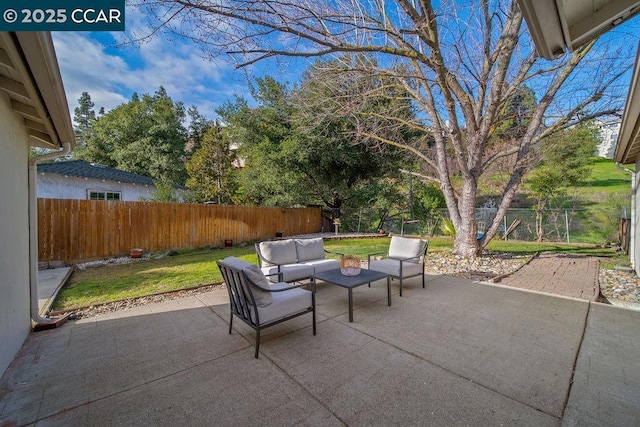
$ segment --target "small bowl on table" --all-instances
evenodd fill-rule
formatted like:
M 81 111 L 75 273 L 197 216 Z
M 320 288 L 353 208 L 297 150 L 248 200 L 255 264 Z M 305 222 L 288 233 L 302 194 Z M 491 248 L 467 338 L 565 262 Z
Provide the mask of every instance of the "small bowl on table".
M 341 256 L 341 264 L 340 269 L 342 274 L 346 276 L 356 276 L 360 274 L 361 270 L 361 263 L 359 258 L 354 256 L 349 255 Z

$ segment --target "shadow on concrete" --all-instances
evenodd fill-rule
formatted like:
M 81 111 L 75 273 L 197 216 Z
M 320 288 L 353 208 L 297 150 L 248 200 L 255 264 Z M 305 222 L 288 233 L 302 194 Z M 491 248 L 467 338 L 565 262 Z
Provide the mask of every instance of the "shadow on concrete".
M 312 336 L 310 314 L 265 330 L 259 360 L 253 357 L 254 332 L 236 320 L 232 335 L 228 334 L 228 301 L 225 289 L 70 322 L 59 328 L 30 335 L 22 349 L 0 380 L 0 425 L 154 424 L 281 425 L 407 425 L 516 424 L 529 425 L 636 424 L 640 418 L 640 313 L 583 300 L 559 297 L 443 276 L 431 276 L 423 290 L 418 280 L 406 280 L 403 298 L 397 296 L 397 281 L 393 285 L 393 305 L 388 307 L 384 282 L 354 290 L 354 323 L 348 323 L 346 290 L 326 284 L 318 285 L 318 336 Z

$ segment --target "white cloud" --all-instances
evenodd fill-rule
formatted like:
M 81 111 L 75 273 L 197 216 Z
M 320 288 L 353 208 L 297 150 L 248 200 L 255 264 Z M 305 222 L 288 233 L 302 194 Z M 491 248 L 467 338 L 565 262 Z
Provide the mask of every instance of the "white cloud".
M 89 92 L 94 102 L 98 108 L 103 107 L 110 109 L 128 99 L 119 89 L 122 85 L 124 76 L 128 73 L 129 68 L 123 59 L 116 56 L 107 55 L 100 44 L 88 38 L 84 33 L 62 32 L 54 32 L 53 37 L 59 65 L 63 79 L 68 102 L 72 113 L 82 92 Z
M 241 72 L 236 72 L 230 65 L 223 61 L 213 61 L 205 59 L 199 47 L 184 40 L 169 40 L 161 36 L 156 36 L 149 41 L 138 46 L 126 46 L 114 48 L 102 44 L 91 37 L 90 33 L 59 32 L 54 34 L 54 42 L 69 105 L 72 113 L 82 92 L 89 92 L 97 110 L 103 107 L 108 110 L 130 99 L 133 93 L 153 93 L 162 85 L 174 101 L 182 101 L 187 106 L 196 105 L 201 113 L 209 117 L 214 117 L 214 109 L 237 94 L 248 96 L 246 80 Z
M 187 106 L 196 105 L 201 114 L 211 118 L 215 117 L 214 110 L 228 100 L 233 100 L 234 95 L 243 96 L 251 102 L 246 73 L 258 75 L 270 74 L 283 81 L 296 81 L 301 69 L 306 67 L 303 62 L 288 58 L 256 64 L 245 70 L 235 70 L 232 64 L 220 58 L 212 57 L 202 50 L 200 46 L 186 39 L 159 33 L 141 43 L 134 44 L 130 42 L 152 33 L 147 24 L 148 20 L 141 9 L 127 7 L 125 22 L 126 31 L 109 33 L 65 32 L 52 32 L 69 105 L 72 115 L 82 92 L 89 92 L 97 111 L 103 106 L 107 111 L 129 100 L 134 92 L 139 94 L 155 92 L 162 85 L 174 101 L 181 101 Z

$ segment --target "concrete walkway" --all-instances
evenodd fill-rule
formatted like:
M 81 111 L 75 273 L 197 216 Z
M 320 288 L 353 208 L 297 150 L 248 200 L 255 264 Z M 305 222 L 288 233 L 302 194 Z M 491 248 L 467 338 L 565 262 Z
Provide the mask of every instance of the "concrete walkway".
M 62 286 L 64 285 L 72 272 L 73 268 L 71 267 L 61 267 L 61 268 L 38 270 L 38 301 L 39 313 L 42 317 L 48 312 Z
M 387 307 L 385 284 L 357 288 L 354 293 L 354 323 L 347 322 L 347 292 L 335 286 L 319 284 L 317 295 L 319 319 L 317 336 L 311 335 L 310 314 L 265 330 L 259 360 L 253 357 L 254 332 L 236 319 L 232 335 L 228 334 L 228 301 L 225 289 L 68 323 L 59 328 L 32 334 L 0 381 L 0 425 L 275 425 L 538 425 L 637 425 L 640 421 L 640 313 L 588 301 L 480 283 L 444 276 L 431 276 L 424 290 L 416 279 L 407 280 L 402 299 L 394 282 L 393 306 Z

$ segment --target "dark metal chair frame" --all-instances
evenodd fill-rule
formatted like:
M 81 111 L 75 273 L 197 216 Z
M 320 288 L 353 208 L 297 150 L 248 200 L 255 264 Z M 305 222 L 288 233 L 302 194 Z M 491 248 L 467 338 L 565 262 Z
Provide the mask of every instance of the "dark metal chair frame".
M 229 333 L 232 334 L 233 318 L 234 314 L 241 320 L 255 330 L 256 334 L 255 358 L 259 358 L 260 334 L 261 330 L 275 325 L 308 313 L 312 313 L 313 335 L 316 336 L 316 322 L 315 283 L 295 285 L 289 286 L 285 288 L 269 290 L 269 292 L 285 292 L 289 290 L 304 286 L 309 286 L 311 291 L 312 302 L 311 306 L 304 310 L 292 314 L 283 318 L 262 324 L 260 323 L 259 316 L 258 307 L 251 289 L 250 280 L 243 271 L 225 264 L 223 261 L 216 261 L 221 272 L 228 291 L 230 302 L 230 310 Z
M 424 248 L 421 254 L 415 257 L 405 258 L 400 258 L 392 257 L 388 256 L 388 252 L 368 254 L 368 266 L 372 265 L 371 264 L 371 257 L 374 256 L 387 254 L 387 258 L 395 260 L 400 261 L 399 277 L 392 275 L 390 276 L 394 279 L 399 279 L 399 296 L 402 297 L 403 277 L 408 278 L 415 277 L 421 275 L 422 277 L 422 287 L 425 288 L 425 260 L 429 244 L 428 239 L 425 244 Z M 415 263 L 416 259 L 422 267 L 420 273 L 409 276 L 403 276 L 403 262 L 410 262 Z

